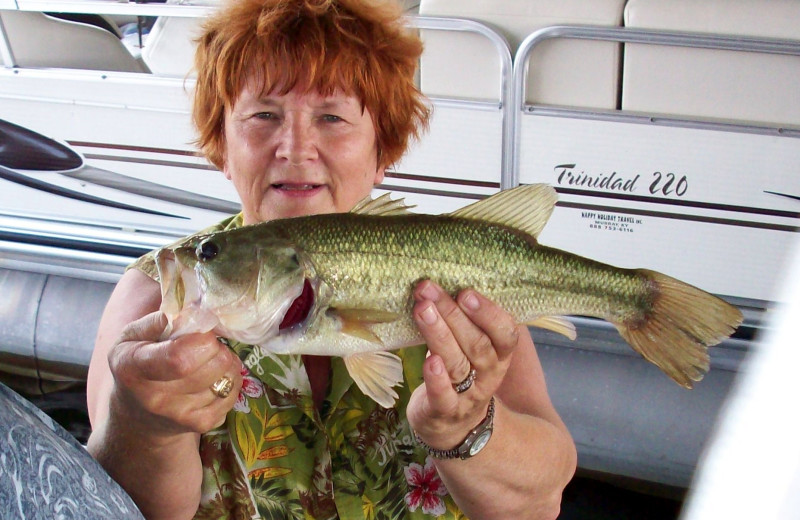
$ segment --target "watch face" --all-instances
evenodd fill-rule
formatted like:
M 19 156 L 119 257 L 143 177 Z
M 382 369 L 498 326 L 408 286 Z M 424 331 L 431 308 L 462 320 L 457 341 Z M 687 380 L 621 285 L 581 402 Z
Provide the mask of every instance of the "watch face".
M 470 457 L 475 455 L 483 449 L 490 439 L 492 432 L 491 428 L 479 434 L 474 443 L 470 446 L 469 453 Z

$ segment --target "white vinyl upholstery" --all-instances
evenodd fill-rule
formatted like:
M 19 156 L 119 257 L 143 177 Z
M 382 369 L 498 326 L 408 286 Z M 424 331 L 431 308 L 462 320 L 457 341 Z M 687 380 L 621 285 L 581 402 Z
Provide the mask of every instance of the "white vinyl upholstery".
M 193 73 L 194 57 L 196 46 L 195 40 L 199 37 L 203 22 L 203 18 L 177 17 L 159 17 L 152 28 L 142 51 L 142 58 L 154 74 L 178 77 L 185 77 Z M 196 6 L 216 6 L 220 5 L 220 0 L 195 0 L 190 3 Z M 167 0 L 166 4 L 179 4 L 183 0 Z
M 190 72 L 193 66 L 195 47 L 194 40 L 199 33 L 203 19 L 199 18 L 175 17 L 162 17 L 157 19 L 148 36 L 142 51 L 142 58 L 154 74 L 168 76 L 186 77 Z
M 620 45 L 612 42 L 583 41 L 559 39 L 544 42 L 532 51 L 526 98 L 529 103 L 611 109 L 617 108 Z M 620 26 L 625 0 L 420 0 L 420 15 L 472 18 L 492 26 L 508 39 L 513 56 L 522 40 L 536 30 L 550 25 L 580 24 Z M 421 63 L 421 87 L 428 96 L 453 96 L 477 99 L 500 99 L 500 62 L 493 47 L 486 39 L 477 35 L 424 30 L 425 51 Z
M 404 12 L 411 14 L 418 14 L 419 8 L 420 0 L 398 0 Z
M 38 12 L 9 11 L 0 11 L 0 17 L 10 44 L 16 67 L 44 67 L 67 68 L 127 72 L 148 72 L 147 68 L 140 63 L 125 47 L 119 39 L 108 31 L 91 25 L 57 19 Z
M 146 43 L 142 51 L 142 58 L 154 74 L 169 76 L 185 77 L 192 72 L 195 48 L 194 40 L 198 37 L 201 29 L 202 19 L 194 18 L 170 17 L 159 17 L 148 35 Z M 405 11 L 412 12 L 416 10 L 419 4 L 419 0 L 400 0 L 401 5 Z M 195 0 L 192 5 L 219 5 L 219 0 Z M 178 0 L 168 0 L 167 3 L 179 3 Z
M 203 21 L 203 18 L 175 17 L 159 17 L 151 29 L 142 52 L 142 58 L 154 74 L 169 76 L 185 77 L 192 72 L 196 45 L 194 40 L 199 36 Z M 195 0 L 190 4 L 198 6 L 218 6 L 221 0 Z M 166 4 L 179 4 L 182 0 L 167 0 Z
M 635 44 L 625 46 L 622 104 L 623 109 L 676 116 L 698 117 L 757 124 L 800 126 L 800 57 L 743 52 Z M 640 28 L 800 40 L 800 0 L 629 0 L 625 12 L 625 26 Z

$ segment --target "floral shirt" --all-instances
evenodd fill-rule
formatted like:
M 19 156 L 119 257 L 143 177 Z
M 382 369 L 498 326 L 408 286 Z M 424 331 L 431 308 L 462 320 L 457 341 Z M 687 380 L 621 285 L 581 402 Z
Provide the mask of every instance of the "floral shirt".
M 405 412 L 411 393 L 422 381 L 422 366 L 426 353 L 425 346 L 397 350 L 403 362 L 405 381 L 397 390 L 399 397 L 394 408 L 383 408 L 361 392 L 350 377 L 341 358 L 332 357 L 330 382 L 321 409 L 314 409 L 309 381 L 301 356 L 272 354 L 254 346 L 227 341 L 243 362 L 243 388 L 224 425 L 201 436 L 200 451 L 204 474 L 201 503 L 195 519 L 280 519 L 327 520 L 331 519 L 408 520 L 436 518 L 445 520 L 466 518 L 454 503 L 427 453 L 415 443 Z M 151 253 L 131 265 L 157 279 L 157 275 Z M 205 232 L 242 226 L 239 215 L 224 221 Z

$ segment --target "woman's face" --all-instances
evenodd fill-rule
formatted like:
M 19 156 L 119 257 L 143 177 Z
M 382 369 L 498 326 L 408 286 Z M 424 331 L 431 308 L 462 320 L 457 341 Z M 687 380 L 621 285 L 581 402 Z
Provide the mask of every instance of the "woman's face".
M 324 213 L 345 212 L 370 193 L 372 187 L 383 180 L 384 167 L 378 163 L 376 137 L 371 115 L 356 97 L 337 92 L 330 96 L 322 96 L 315 91 L 303 92 L 296 88 L 286 94 L 262 93 L 252 85 L 247 85 L 232 108 L 225 112 L 225 148 L 224 173 L 233 183 L 242 203 L 244 222 L 250 224 L 280 218 Z

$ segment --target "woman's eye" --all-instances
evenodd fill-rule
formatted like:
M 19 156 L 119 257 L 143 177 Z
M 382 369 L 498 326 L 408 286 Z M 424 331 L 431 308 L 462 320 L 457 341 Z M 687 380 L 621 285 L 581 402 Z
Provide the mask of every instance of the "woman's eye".
M 327 122 L 339 122 L 344 120 L 340 117 L 336 115 L 330 114 L 326 114 L 322 116 L 322 119 Z
M 255 118 L 263 120 L 271 120 L 276 119 L 276 115 L 274 113 L 270 112 L 259 112 L 254 115 Z

